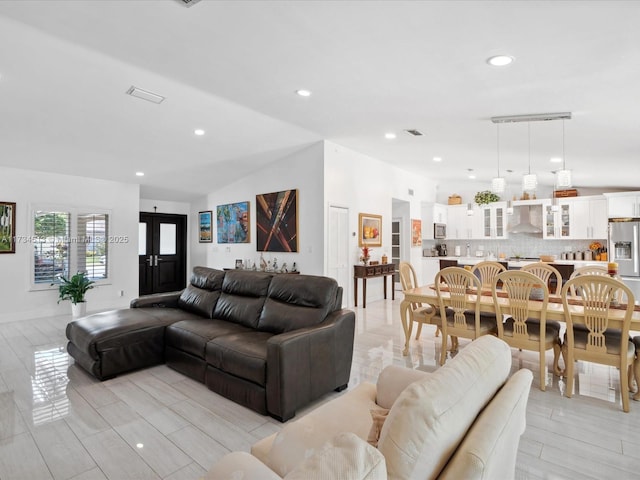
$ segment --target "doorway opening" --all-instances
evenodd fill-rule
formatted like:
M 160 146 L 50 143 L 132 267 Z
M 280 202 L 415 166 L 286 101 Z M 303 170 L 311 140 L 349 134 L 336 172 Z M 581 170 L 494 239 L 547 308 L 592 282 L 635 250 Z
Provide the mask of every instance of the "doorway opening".
M 151 213 L 141 212 L 139 224 L 139 295 L 144 295 L 181 290 L 186 286 L 187 219 L 186 215 Z

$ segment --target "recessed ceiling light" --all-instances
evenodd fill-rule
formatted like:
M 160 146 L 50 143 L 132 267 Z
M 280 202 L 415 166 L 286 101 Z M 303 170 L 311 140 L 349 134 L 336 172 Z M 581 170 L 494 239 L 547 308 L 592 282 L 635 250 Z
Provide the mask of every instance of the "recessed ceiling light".
M 203 136 L 205 133 L 206 132 L 202 129 L 195 129 L 194 132 L 195 135 L 199 136 Z
M 135 175 L 141 177 L 145 175 L 144 172 L 139 171 L 135 173 Z
M 385 138 L 388 139 L 394 139 L 396 138 L 396 134 L 391 132 L 387 133 L 385 133 Z
M 514 61 L 514 58 L 510 56 L 504 55 L 497 55 L 491 57 L 487 59 L 487 63 L 493 66 L 499 66 L 497 67 L 506 66 L 510 64 Z
M 308 97 L 311 95 L 311 91 L 304 89 L 300 89 L 296 91 L 296 94 L 303 97 Z
M 433 161 L 436 162 L 441 162 L 442 160 L 442 158 L 440 157 L 433 157 Z
M 136 446 L 138 449 L 142 449 L 144 446 L 145 445 L 141 443 L 137 443 Z
M 558 157 L 552 157 L 551 159 L 550 157 L 550 162 L 555 163 L 560 163 L 562 162 L 562 158 Z

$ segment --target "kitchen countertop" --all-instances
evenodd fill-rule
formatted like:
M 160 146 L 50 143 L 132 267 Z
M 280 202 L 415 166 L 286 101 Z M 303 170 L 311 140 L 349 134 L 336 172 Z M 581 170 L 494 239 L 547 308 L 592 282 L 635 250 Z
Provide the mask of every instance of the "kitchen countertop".
M 515 260 L 490 258 L 482 257 L 470 257 L 462 256 L 458 257 L 454 256 L 445 256 L 441 257 L 422 257 L 425 259 L 432 259 L 457 260 L 460 265 L 474 265 L 483 261 L 496 261 L 507 262 L 509 268 L 521 268 L 526 265 L 540 261 L 538 260 Z M 558 259 L 550 263 L 564 265 L 575 265 L 576 267 L 580 267 L 590 265 L 600 265 L 607 268 L 607 261 L 585 260 L 562 260 Z

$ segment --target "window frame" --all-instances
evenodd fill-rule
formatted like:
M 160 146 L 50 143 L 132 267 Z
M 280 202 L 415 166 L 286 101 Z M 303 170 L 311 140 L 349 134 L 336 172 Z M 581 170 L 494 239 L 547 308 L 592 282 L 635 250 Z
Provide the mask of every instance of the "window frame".
M 57 212 L 69 214 L 69 275 L 75 274 L 78 270 L 78 240 L 81 236 L 78 231 L 78 217 L 82 215 L 107 215 L 107 221 L 106 229 L 109 233 L 113 220 L 112 210 L 108 209 L 88 206 L 86 207 L 81 207 L 58 204 L 30 204 L 29 233 L 31 244 L 35 244 L 35 218 L 36 212 Z M 29 264 L 29 291 L 40 291 L 57 290 L 59 282 L 48 283 L 50 282 L 35 283 L 35 256 L 32 250 L 29 255 L 30 259 Z M 112 283 L 112 270 L 111 266 L 112 262 L 111 255 L 112 250 L 109 239 L 111 235 L 107 235 L 106 241 L 107 247 L 105 272 L 107 277 L 103 279 L 94 279 L 95 286 L 108 285 Z

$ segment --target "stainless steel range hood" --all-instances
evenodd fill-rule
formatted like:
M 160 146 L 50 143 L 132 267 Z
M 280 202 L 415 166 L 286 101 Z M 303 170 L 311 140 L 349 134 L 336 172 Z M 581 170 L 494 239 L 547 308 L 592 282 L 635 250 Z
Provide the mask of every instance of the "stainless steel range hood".
M 533 224 L 531 221 L 531 205 L 523 205 L 517 207 L 519 215 L 519 223 L 509 228 L 509 233 L 518 234 L 518 233 L 541 234 L 542 232 L 542 228 Z

